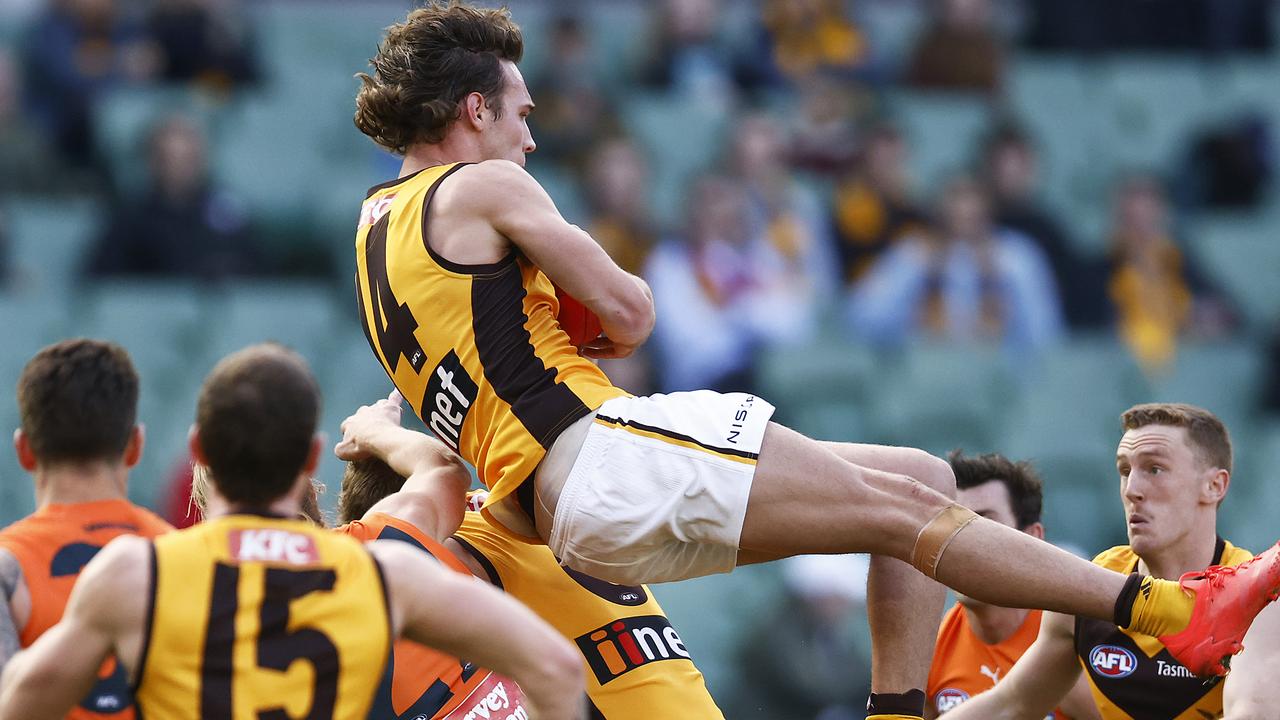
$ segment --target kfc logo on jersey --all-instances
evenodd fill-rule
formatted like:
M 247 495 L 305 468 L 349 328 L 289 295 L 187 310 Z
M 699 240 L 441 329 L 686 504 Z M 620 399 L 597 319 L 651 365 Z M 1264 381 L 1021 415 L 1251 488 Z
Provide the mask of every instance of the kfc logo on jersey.
M 935 697 L 935 705 L 936 709 L 939 714 L 952 710 L 969 699 L 970 695 L 965 691 L 955 688 L 946 688 L 937 693 Z
M 358 228 L 373 225 L 385 215 L 390 209 L 396 194 L 392 194 L 379 198 L 366 200 L 362 205 L 358 224 Z
M 1099 645 L 1090 650 L 1089 659 L 1090 664 L 1096 673 L 1105 677 L 1117 679 L 1126 677 L 1132 674 L 1137 668 L 1137 657 L 1127 649 L 1114 645 Z
M 233 557 L 243 562 L 259 561 L 264 562 L 279 562 L 297 565 L 315 564 L 318 560 L 318 552 L 312 537 L 304 534 L 275 529 L 245 529 L 231 531 L 229 538 L 230 551 Z
M 575 640 L 600 684 L 603 685 L 630 671 L 655 661 L 691 659 L 677 632 L 664 616 L 638 616 L 618 620 L 581 636 Z
M 477 398 L 478 387 L 463 366 L 456 353 L 451 350 L 433 370 L 421 406 L 421 418 L 437 437 L 458 453 L 461 432 L 466 416 Z

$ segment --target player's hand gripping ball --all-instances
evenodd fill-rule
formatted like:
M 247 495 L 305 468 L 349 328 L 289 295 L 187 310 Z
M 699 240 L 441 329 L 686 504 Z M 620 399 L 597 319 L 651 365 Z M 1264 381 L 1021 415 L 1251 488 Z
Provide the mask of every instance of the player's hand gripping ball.
M 567 334 L 572 345 L 579 348 L 597 338 L 602 333 L 602 328 L 599 318 L 581 303 L 557 286 L 556 293 L 560 308 L 558 318 L 561 327 Z

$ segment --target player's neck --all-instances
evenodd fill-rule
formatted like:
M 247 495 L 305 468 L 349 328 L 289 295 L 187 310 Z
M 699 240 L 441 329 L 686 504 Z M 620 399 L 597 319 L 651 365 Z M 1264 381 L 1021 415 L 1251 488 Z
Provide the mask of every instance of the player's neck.
M 971 628 L 980 641 L 988 645 L 994 645 L 1003 642 L 1015 633 L 1025 621 L 1029 611 L 1024 609 L 1008 608 L 986 604 L 967 604 L 962 607 L 968 618 Z
M 487 159 L 481 151 L 479 144 L 468 136 L 457 133 L 452 133 L 440 142 L 431 144 L 421 143 L 410 146 L 406 152 L 399 177 L 403 177 L 431 167 L 460 162 L 480 162 Z
M 1213 563 L 1217 543 L 1216 524 L 1210 523 L 1189 533 L 1176 543 L 1159 551 L 1146 553 L 1140 557 L 1138 572 L 1151 575 L 1157 578 L 1176 580 L 1184 573 L 1202 570 Z
M 53 467 L 38 468 L 35 473 L 35 492 L 37 508 L 55 504 L 68 504 L 126 499 L 128 470 L 124 465 L 96 461 L 91 463 L 60 464 Z

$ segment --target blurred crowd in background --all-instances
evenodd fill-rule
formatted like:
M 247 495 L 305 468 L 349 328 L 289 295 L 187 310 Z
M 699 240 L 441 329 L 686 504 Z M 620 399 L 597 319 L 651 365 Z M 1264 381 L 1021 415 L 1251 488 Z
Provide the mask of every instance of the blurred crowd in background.
M 1077 518 L 1114 494 L 1108 475 L 1118 411 L 1137 399 L 1189 400 L 1209 406 L 1254 448 L 1240 467 L 1264 472 L 1280 454 L 1280 155 L 1280 65 L 1276 3 L 1264 0 L 512 0 L 513 17 L 527 29 L 524 72 L 537 107 L 530 122 L 538 148 L 527 163 L 569 220 L 587 229 L 621 266 L 646 278 L 654 289 L 659 326 L 640 356 L 608 364 L 611 378 L 634 393 L 702 388 L 760 391 L 799 429 L 829 437 L 1006 452 L 1044 462 L 1049 516 L 1072 517 L 1066 539 L 1085 545 L 1116 539 L 1116 519 Z M 0 320 L 12 346 L 0 361 L 6 383 L 40 343 L 71 332 L 117 337 L 142 361 L 144 400 L 164 427 L 140 497 L 163 505 L 162 475 L 182 467 L 182 418 L 203 370 L 236 341 L 284 335 L 318 366 L 336 419 L 381 382 L 350 308 L 353 229 L 364 189 L 396 175 L 399 162 L 358 134 L 351 122 L 356 79 L 384 27 L 405 14 L 408 4 L 305 0 L 0 0 Z M 795 695 L 760 718 L 853 718 L 864 691 L 819 670 L 850 665 L 826 626 L 861 601 L 856 591 L 810 579 L 807 566 L 768 580 L 789 591 L 788 628 L 811 623 L 813 643 L 745 644 L 742 672 L 718 672 L 737 656 L 727 649 L 703 668 L 718 687 L 789 688 Z M 27 512 L 13 464 L 4 466 L 5 521 Z M 743 701 L 742 718 L 771 700 Z M 732 647 L 734 629 L 714 641 Z

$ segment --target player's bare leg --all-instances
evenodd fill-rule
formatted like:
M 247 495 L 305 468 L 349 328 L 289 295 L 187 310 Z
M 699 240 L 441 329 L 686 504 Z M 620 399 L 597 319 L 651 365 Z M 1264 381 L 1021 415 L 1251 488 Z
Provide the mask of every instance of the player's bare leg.
M 825 445 L 772 422 L 766 431 L 752 488 L 741 540 L 742 547 L 756 551 L 782 554 L 870 552 L 910 562 L 919 532 L 953 502 L 949 497 L 906 475 L 853 464 Z M 952 539 L 937 570 L 937 579 L 978 600 L 1007 606 L 1039 608 L 1111 620 L 1115 601 L 1127 579 L 1015 530 L 977 517 Z
M 946 590 L 942 585 L 931 580 L 905 562 L 885 555 L 872 555 L 868 582 L 867 609 L 872 639 L 872 668 L 871 691 L 876 694 L 898 694 L 925 687 L 939 624 L 944 609 Z M 955 482 L 950 467 L 946 462 L 916 449 L 841 443 L 822 443 L 842 459 L 863 467 L 884 472 L 892 470 L 905 473 L 949 498 L 955 498 Z

